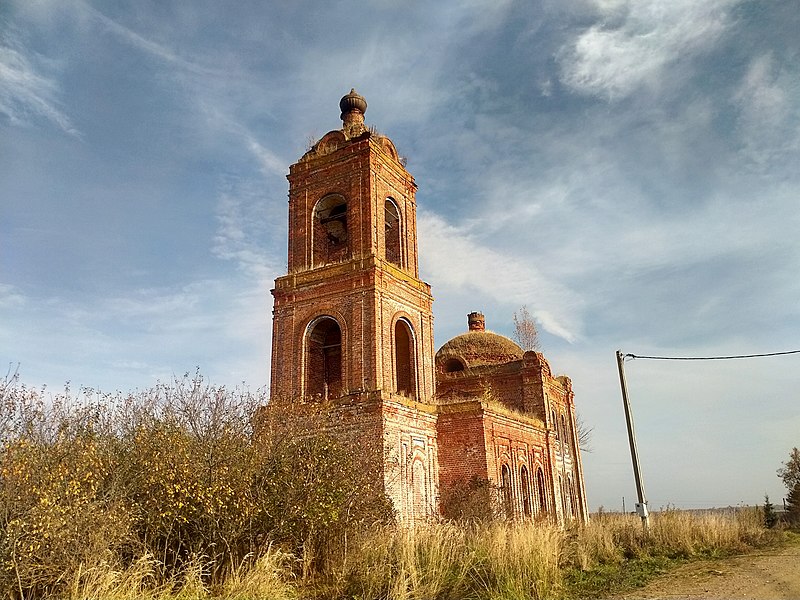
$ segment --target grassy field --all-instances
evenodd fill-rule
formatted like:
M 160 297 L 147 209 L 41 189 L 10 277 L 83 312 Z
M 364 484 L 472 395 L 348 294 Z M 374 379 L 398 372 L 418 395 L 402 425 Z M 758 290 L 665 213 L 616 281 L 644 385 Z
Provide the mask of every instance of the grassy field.
M 653 514 L 650 536 L 644 537 L 638 517 L 625 515 L 599 515 L 586 527 L 565 530 L 536 524 L 436 524 L 410 529 L 384 526 L 364 529 L 340 541 L 341 547 L 324 549 L 324 556 L 298 556 L 269 545 L 257 556 L 250 556 L 216 583 L 208 586 L 205 575 L 213 568 L 197 556 L 179 576 L 161 584 L 157 560 L 143 556 L 123 572 L 100 566 L 68 574 L 69 599 L 138 599 L 165 600 L 222 598 L 234 600 L 313 598 L 326 599 L 348 598 L 405 600 L 486 599 L 507 600 L 599 597 L 634 587 L 686 560 L 733 554 L 782 541 L 781 532 L 762 528 L 760 511 L 753 509 L 724 514 L 694 514 L 675 510 Z

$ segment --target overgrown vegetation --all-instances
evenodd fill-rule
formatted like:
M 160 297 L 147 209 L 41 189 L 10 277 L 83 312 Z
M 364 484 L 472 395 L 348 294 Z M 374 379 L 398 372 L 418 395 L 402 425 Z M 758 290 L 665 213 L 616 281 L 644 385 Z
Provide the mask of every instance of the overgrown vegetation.
M 286 565 L 310 571 L 328 548 L 356 526 L 391 522 L 390 503 L 376 483 L 378 465 L 324 431 L 325 405 L 264 406 L 267 399 L 260 393 L 210 386 L 197 374 L 133 395 L 65 391 L 52 397 L 7 379 L 0 388 L 0 525 L 0 595 L 30 598 L 61 597 L 89 588 L 87 582 L 126 580 L 134 595 L 150 590 L 223 589 L 238 577 L 243 586 L 268 565 Z
M 394 525 L 375 460 L 326 433 L 329 405 L 265 405 L 264 394 L 209 386 L 200 376 L 188 377 L 131 395 L 66 390 L 52 397 L 7 379 L 0 384 L 0 596 L 22 599 L 228 599 L 339 598 L 428 600 L 458 598 L 537 599 L 599 595 L 643 580 L 677 560 L 735 552 L 774 541 L 780 532 L 763 528 L 763 513 L 756 509 L 727 514 L 694 515 L 670 510 L 653 515 L 651 534 L 644 538 L 637 516 L 601 514 L 585 527 L 564 530 L 542 523 L 511 523 L 481 518 L 481 503 L 494 504 L 490 483 L 476 480 L 461 490 L 449 490 L 454 520 L 412 528 Z

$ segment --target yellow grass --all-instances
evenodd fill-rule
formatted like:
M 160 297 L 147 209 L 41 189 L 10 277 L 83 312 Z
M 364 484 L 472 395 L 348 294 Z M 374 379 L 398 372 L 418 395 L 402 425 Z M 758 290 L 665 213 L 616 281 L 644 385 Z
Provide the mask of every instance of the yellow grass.
M 326 559 L 309 568 L 300 558 L 270 545 L 257 557 L 249 557 L 211 588 L 205 582 L 213 565 L 203 557 L 194 557 L 174 580 L 161 581 L 158 562 L 150 555 L 142 556 L 125 569 L 116 569 L 104 562 L 87 569 L 80 568 L 69 576 L 67 600 L 208 600 L 216 598 L 230 600 L 294 600 L 298 598 L 384 600 L 444 600 L 467 598 L 494 600 L 543 600 L 569 597 L 566 572 L 598 572 L 612 564 L 623 570 L 630 561 L 655 557 L 686 558 L 744 551 L 776 540 L 776 533 L 762 527 L 757 509 L 743 509 L 737 512 L 696 514 L 671 510 L 652 515 L 650 535 L 644 536 L 639 518 L 628 515 L 600 515 L 588 525 L 565 530 L 549 525 L 526 523 L 455 524 L 442 523 L 412 528 L 377 526 L 354 532 L 325 550 Z

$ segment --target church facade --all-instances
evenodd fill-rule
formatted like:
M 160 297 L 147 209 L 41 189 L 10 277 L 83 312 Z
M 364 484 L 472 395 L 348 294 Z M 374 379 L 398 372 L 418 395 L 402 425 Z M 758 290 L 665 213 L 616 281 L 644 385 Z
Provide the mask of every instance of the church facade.
M 508 517 L 545 519 L 562 524 L 573 520 L 586 521 L 587 513 L 571 383 L 567 376 L 554 377 L 542 353 L 524 351 L 509 339 L 486 330 L 480 313 L 469 314 L 469 331 L 434 350 L 431 286 L 419 279 L 416 226 L 416 185 L 391 140 L 368 129 L 363 122 L 367 102 L 353 90 L 340 100 L 342 128 L 327 133 L 289 169 L 288 273 L 275 281 L 274 295 L 271 396 L 288 402 L 324 400 L 331 403 L 336 427 L 362 448 L 366 459 L 382 461 L 384 485 L 401 521 L 436 519 L 447 491 L 474 481 L 486 481 L 497 490 Z

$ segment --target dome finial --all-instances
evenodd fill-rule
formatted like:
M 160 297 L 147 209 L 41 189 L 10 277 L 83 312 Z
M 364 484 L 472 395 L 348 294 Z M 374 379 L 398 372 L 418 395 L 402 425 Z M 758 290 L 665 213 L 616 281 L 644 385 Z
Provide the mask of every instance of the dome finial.
M 357 136 L 367 130 L 364 124 L 364 114 L 367 108 L 367 101 L 353 89 L 352 87 L 351 91 L 341 99 L 339 104 L 341 112 L 341 118 L 343 122 L 343 130 L 348 138 Z

